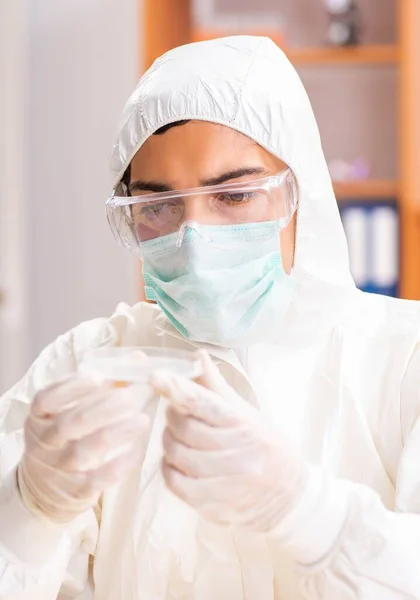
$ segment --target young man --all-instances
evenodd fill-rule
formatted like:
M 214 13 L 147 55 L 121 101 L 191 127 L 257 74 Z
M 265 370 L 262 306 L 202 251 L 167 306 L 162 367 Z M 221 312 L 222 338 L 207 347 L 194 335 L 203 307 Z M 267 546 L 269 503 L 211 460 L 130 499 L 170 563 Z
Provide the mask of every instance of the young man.
M 161 57 L 145 75 L 128 103 L 113 154 L 114 192 L 107 204 L 108 217 L 117 240 L 142 257 L 146 297 L 155 304 L 121 305 L 111 318 L 84 323 L 46 348 L 24 379 L 1 400 L 0 597 L 7 599 L 189 600 L 357 599 L 393 600 L 420 597 L 420 346 L 420 311 L 417 303 L 363 294 L 355 289 L 349 271 L 346 244 L 313 113 L 299 78 L 281 51 L 269 39 L 243 36 L 184 46 Z M 199 349 L 204 375 L 194 382 L 162 372 L 153 374 L 151 383 L 162 398 L 146 415 L 139 412 L 136 395 L 75 374 L 84 353 L 94 347 L 138 345 Z M 117 449 L 119 457 L 109 460 L 109 451 Z

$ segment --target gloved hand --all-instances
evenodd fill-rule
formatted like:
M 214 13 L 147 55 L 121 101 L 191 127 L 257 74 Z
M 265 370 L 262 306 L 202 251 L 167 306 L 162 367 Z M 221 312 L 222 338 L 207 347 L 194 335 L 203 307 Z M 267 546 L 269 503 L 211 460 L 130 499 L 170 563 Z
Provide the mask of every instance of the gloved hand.
M 196 382 L 162 371 L 153 373 L 151 382 L 157 391 L 167 397 L 171 403 L 167 413 L 167 425 L 163 441 L 164 447 L 163 474 L 168 488 L 175 494 L 197 510 L 207 519 L 220 524 L 241 525 L 260 532 L 265 532 L 275 527 L 299 501 L 309 475 L 309 466 L 294 445 L 252 406 L 241 398 L 227 383 L 206 353 L 200 352 L 204 375 Z
M 30 413 L 25 423 L 25 450 L 18 468 L 18 485 L 23 502 L 34 513 L 56 522 L 67 522 L 96 504 L 101 492 L 106 488 L 122 480 L 133 467 L 143 459 L 149 430 L 149 420 L 139 409 L 139 400 L 130 388 L 116 388 L 109 384 L 78 376 L 72 376 L 45 389 L 36 396 L 31 406 Z

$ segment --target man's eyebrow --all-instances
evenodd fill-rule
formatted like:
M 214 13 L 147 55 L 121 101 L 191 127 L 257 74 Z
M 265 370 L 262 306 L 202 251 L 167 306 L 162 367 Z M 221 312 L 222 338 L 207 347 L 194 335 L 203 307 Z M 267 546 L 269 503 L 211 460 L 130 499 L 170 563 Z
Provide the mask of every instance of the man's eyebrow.
M 218 176 L 200 181 L 201 186 L 205 187 L 223 184 L 232 180 L 248 176 L 258 176 L 269 173 L 263 167 L 251 166 L 225 172 Z M 172 186 L 158 181 L 148 180 L 136 180 L 129 184 L 129 188 L 131 193 L 138 191 L 161 193 L 176 190 Z
M 230 181 L 236 179 L 247 176 L 257 176 L 268 173 L 263 167 L 251 166 L 229 171 L 222 174 L 213 178 L 203 180 L 199 181 L 202 186 L 210 186 L 219 185 Z
M 172 187 L 157 181 L 139 180 L 135 180 L 129 184 L 129 189 L 131 193 L 138 191 L 144 191 L 160 193 L 166 192 L 175 190 Z

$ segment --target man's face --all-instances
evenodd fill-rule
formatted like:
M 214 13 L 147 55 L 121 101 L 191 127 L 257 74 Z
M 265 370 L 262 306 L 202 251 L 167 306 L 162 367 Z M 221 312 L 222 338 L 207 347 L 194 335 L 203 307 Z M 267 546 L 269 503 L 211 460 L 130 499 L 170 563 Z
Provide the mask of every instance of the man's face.
M 174 127 L 160 135 L 153 135 L 148 139 L 135 156 L 131 164 L 131 189 L 133 194 L 149 191 L 164 191 L 168 189 L 178 190 L 222 183 L 234 183 L 245 182 L 277 174 L 285 168 L 285 164 L 246 136 L 224 126 L 201 121 L 191 121 L 186 124 Z M 280 238 L 284 270 L 289 274 L 293 264 L 295 237 L 295 217 L 281 233 Z M 195 220 L 206 223 L 206 204 L 198 197 L 196 202 L 189 203 L 188 208 L 191 214 L 185 215 L 185 220 Z M 141 183 L 136 182 L 144 182 L 156 184 L 154 189 Z

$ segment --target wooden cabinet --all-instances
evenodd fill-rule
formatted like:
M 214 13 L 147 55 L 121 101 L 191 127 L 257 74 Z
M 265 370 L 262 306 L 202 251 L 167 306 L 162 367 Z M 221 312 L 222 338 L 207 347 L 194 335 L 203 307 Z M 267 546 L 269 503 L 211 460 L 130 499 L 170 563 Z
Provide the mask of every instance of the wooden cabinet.
M 372 199 L 396 197 L 398 201 L 401 223 L 400 258 L 400 296 L 420 300 L 420 0 L 396 0 L 398 19 L 398 38 L 396 42 L 361 45 L 354 48 L 335 48 L 316 46 L 284 47 L 285 51 L 298 70 L 312 68 L 384 68 L 388 66 L 398 70 L 396 82 L 399 109 L 394 116 L 396 133 L 397 140 L 390 152 L 397 152 L 397 164 L 391 176 L 383 176 L 363 181 L 340 182 L 335 185 L 337 198 Z M 144 23 L 145 67 L 149 66 L 158 55 L 176 45 L 226 35 L 224 31 L 194 27 L 193 16 L 193 0 L 143 0 L 145 15 Z M 277 33 L 265 30 L 248 32 L 255 34 L 268 35 L 280 45 L 284 45 L 283 37 Z M 375 0 L 380 10 L 382 0 Z
M 420 4 L 419 0 L 399 0 L 399 51 L 400 57 L 399 90 L 399 198 L 401 217 L 401 295 L 407 298 L 420 299 Z

